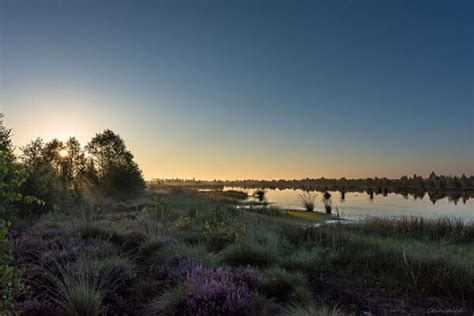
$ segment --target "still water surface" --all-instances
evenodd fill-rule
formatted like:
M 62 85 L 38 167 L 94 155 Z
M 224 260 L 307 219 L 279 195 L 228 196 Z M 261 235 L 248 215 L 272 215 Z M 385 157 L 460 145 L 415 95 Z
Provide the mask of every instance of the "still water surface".
M 380 195 L 374 195 L 372 200 L 367 193 L 353 192 L 349 192 L 345 193 L 345 199 L 341 199 L 341 193 L 330 191 L 333 210 L 333 213 L 337 207 L 342 217 L 350 219 L 359 219 L 369 216 L 391 217 L 404 216 L 420 216 L 430 218 L 434 218 L 444 216 L 457 217 L 470 220 L 474 220 L 474 199 L 471 198 L 466 201 L 460 200 L 455 203 L 447 198 L 439 199 L 434 204 L 426 193 L 422 198 L 414 198 L 412 194 L 407 197 L 394 193 L 390 193 L 386 196 Z M 273 205 L 285 209 L 303 209 L 300 202 L 298 195 L 303 193 L 304 191 L 300 189 L 285 189 L 281 190 L 277 189 L 274 190 L 266 189 L 266 200 Z M 323 192 L 314 192 L 317 194 L 315 211 L 324 212 L 324 206 L 322 200 Z M 225 187 L 224 190 L 235 190 L 244 191 L 251 195 L 256 190 L 237 187 Z

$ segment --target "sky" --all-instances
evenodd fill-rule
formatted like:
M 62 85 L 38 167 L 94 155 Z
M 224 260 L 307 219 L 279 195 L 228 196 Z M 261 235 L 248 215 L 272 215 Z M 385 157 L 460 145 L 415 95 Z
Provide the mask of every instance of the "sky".
M 415 173 L 427 176 L 433 170 L 439 174 L 474 174 L 474 1 L 445 1 L 427 0 L 243 1 L 174 1 L 0 0 L 0 110 L 5 116 L 5 124 L 13 129 L 13 141 L 18 148 L 38 136 L 48 141 L 54 137 L 64 140 L 75 135 L 84 146 L 97 132 L 110 128 L 122 136 L 147 178 L 248 179 L 297 179 L 305 177 L 398 177 Z

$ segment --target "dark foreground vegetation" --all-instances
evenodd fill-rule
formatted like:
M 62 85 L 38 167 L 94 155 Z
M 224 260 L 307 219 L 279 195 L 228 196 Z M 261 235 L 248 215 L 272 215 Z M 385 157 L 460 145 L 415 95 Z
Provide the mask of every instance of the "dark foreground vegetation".
M 9 239 L 13 258 L 12 265 L 18 272 L 18 282 L 22 287 L 12 302 L 16 309 L 27 315 L 115 315 L 318 315 L 371 312 L 376 313 L 421 314 L 440 309 L 454 309 L 469 312 L 474 309 L 474 228 L 452 219 L 428 220 L 407 217 L 396 221 L 379 219 L 360 225 L 330 225 L 311 228 L 311 221 L 295 217 L 276 209 L 236 209 L 227 202 L 212 200 L 197 193 L 183 191 L 157 194 L 149 193 L 139 199 L 122 202 L 111 202 L 99 208 L 80 208 L 46 213 L 38 221 L 18 223 L 10 229 Z
M 72 160 L 71 152 L 50 160 L 44 145 L 36 163 L 27 163 L 23 157 L 15 157 L 8 142 L 3 140 L 1 168 L 2 176 L 1 196 L 0 263 L 0 314 L 47 315 L 334 315 L 371 313 L 376 314 L 425 314 L 452 311 L 468 314 L 474 312 L 474 227 L 456 219 L 429 220 L 418 218 L 403 218 L 396 220 L 372 219 L 363 224 L 339 224 L 314 227 L 315 221 L 327 219 L 326 215 L 300 211 L 284 211 L 268 207 L 235 208 L 238 201 L 246 197 L 240 192 L 199 192 L 181 189 L 159 192 L 144 190 L 140 171 L 117 134 L 107 131 L 96 136 L 87 147 L 86 169 L 76 172 L 65 172 L 69 168 L 62 159 Z M 43 173 L 34 168 L 44 168 L 49 171 Z M 9 131 L 3 128 L 2 135 L 8 135 Z

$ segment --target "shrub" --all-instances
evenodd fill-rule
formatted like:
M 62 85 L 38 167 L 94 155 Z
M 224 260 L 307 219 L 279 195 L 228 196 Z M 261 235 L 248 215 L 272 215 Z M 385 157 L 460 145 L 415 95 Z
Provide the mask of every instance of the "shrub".
M 266 191 L 262 189 L 260 189 L 256 190 L 253 194 L 253 195 L 256 199 L 257 198 L 258 201 L 261 202 L 265 200 Z
M 13 258 L 7 239 L 7 231 L 9 226 L 7 222 L 1 219 L 0 220 L 0 300 L 0 314 L 9 314 L 14 312 L 14 307 L 13 303 L 16 297 L 24 291 L 24 286 L 21 281 L 21 270 L 12 266 Z
M 59 316 L 63 315 L 61 309 L 56 305 L 49 301 L 45 300 L 29 299 L 22 302 L 15 304 L 16 309 L 21 312 L 21 315 L 30 316 Z
M 154 302 L 151 307 L 154 312 L 159 314 L 176 315 L 244 315 L 249 313 L 251 309 L 252 295 L 251 289 L 259 286 L 260 280 L 258 273 L 254 270 L 249 268 L 244 268 L 236 269 L 231 271 L 222 269 L 211 269 L 183 258 L 178 265 L 174 267 L 169 277 L 177 281 L 185 282 L 167 292 Z
M 242 234 L 243 228 L 237 217 L 238 211 L 234 209 L 226 207 L 221 207 L 217 206 L 210 206 L 197 209 L 193 209 L 190 211 L 189 216 L 194 223 L 199 227 L 202 232 L 204 242 L 205 242 L 209 250 L 214 251 L 221 251 L 227 244 L 235 242 Z

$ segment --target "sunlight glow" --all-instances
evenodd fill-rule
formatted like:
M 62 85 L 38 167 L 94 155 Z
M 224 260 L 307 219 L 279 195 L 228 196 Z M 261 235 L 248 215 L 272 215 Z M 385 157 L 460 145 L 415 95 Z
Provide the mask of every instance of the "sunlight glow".
M 68 149 L 60 149 L 58 152 L 58 153 L 61 158 L 65 158 L 69 156 L 69 154 L 67 150 Z

